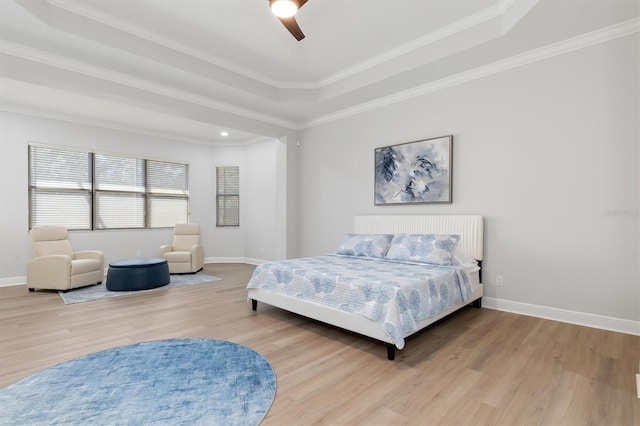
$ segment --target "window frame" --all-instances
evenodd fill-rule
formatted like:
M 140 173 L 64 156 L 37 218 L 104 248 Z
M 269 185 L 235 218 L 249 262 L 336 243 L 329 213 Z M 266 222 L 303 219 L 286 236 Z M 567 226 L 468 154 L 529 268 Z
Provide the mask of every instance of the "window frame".
M 189 222 L 190 218 L 189 162 L 181 162 L 135 156 L 124 154 L 53 145 L 34 142 L 29 142 L 27 159 L 28 165 L 28 226 L 30 231 L 35 226 L 33 213 L 34 209 L 33 198 L 34 192 L 57 192 L 80 193 L 89 194 L 89 228 L 83 228 L 67 227 L 71 231 L 98 231 L 121 230 L 166 229 L 174 227 L 172 225 L 150 227 L 150 198 L 167 197 L 174 199 L 186 200 L 186 218 L 178 220 Z M 40 148 L 88 154 L 90 180 L 88 189 L 77 189 L 49 187 L 39 187 L 33 183 L 32 158 L 32 149 Z M 96 189 L 100 185 L 96 180 L 96 166 L 95 154 L 136 160 L 141 161 L 144 191 L 129 191 Z M 143 197 L 142 218 L 142 227 L 97 227 L 98 213 L 97 200 L 98 194 L 107 194 L 126 195 L 139 194 Z M 148 175 L 149 162 L 167 163 L 184 167 L 184 189 L 183 194 L 164 194 L 160 195 L 156 192 L 151 191 Z
M 84 150 L 30 142 L 27 147 L 28 179 L 28 222 L 29 230 L 33 229 L 34 215 L 34 200 L 33 202 L 34 193 L 54 193 L 83 194 L 87 195 L 89 206 L 88 227 L 69 227 L 69 230 L 78 230 L 85 231 L 93 229 L 93 216 L 91 207 L 94 201 L 94 194 L 92 190 L 92 178 L 94 171 L 93 157 L 88 151 Z M 87 155 L 88 180 L 87 188 L 66 188 L 62 186 L 38 186 L 33 183 L 32 152 L 32 148 L 39 149 L 37 148 L 61 151 L 65 151 L 69 153 L 79 153 Z
M 145 227 L 149 229 L 161 229 L 174 227 L 175 223 L 165 226 L 155 227 L 149 226 L 153 220 L 152 214 L 153 208 L 153 200 L 186 200 L 185 222 L 190 222 L 190 207 L 189 184 L 189 167 L 188 163 L 183 163 L 172 161 L 153 159 L 144 159 L 145 169 L 144 168 L 145 187 Z M 155 173 L 151 173 L 150 163 L 162 163 L 175 166 L 178 165 L 185 166 L 184 171 L 184 189 L 180 190 L 171 190 L 159 191 L 155 188 L 156 184 L 150 183 Z
M 237 165 L 229 166 L 216 166 L 216 228 L 240 228 L 240 166 Z M 225 188 L 221 188 L 221 183 L 220 172 L 227 169 L 237 169 L 237 180 L 236 184 L 237 188 L 237 192 L 228 193 L 224 184 Z M 237 200 L 237 206 L 236 215 L 237 221 L 234 223 L 226 223 L 229 219 L 222 216 L 226 209 L 220 209 L 220 202 L 225 200 L 228 198 Z

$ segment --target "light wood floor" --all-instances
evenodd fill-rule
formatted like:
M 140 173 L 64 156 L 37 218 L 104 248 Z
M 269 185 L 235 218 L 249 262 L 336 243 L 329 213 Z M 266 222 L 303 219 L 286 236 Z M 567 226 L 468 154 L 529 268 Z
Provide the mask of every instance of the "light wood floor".
M 25 286 L 0 288 L 0 388 L 42 369 L 102 349 L 143 341 L 184 337 L 224 339 L 248 346 L 262 354 L 273 366 L 277 379 L 277 396 L 262 425 L 324 424 L 497 425 L 640 425 L 640 400 L 636 398 L 635 379 L 640 359 L 640 337 L 588 328 L 485 309 L 466 308 L 409 339 L 405 349 L 397 353 L 396 361 L 388 361 L 384 344 L 260 304 L 257 313 L 251 311 L 244 288 L 254 267 L 240 264 L 208 264 L 204 271 L 224 279 L 218 282 L 65 306 L 57 293 L 41 292 L 29 293 Z

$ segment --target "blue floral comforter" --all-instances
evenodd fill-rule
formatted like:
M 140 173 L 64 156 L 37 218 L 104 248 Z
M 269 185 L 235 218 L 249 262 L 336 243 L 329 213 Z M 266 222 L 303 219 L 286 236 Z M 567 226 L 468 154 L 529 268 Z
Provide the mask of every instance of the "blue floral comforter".
M 381 324 L 385 332 L 398 349 L 403 349 L 405 333 L 417 330 L 419 321 L 440 313 L 456 303 L 468 300 L 471 296 L 471 287 L 469 275 L 465 269 L 457 266 L 441 266 L 358 257 L 330 255 L 260 264 L 255 270 L 246 288 L 269 290 L 277 293 L 311 301 L 365 317 Z

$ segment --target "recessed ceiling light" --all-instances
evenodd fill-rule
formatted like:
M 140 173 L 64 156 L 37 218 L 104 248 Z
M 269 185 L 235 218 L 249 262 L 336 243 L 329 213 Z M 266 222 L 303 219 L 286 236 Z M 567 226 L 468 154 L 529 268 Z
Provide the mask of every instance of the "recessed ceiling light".
M 221 131 L 220 134 L 222 136 L 227 136 L 230 134 L 226 131 Z

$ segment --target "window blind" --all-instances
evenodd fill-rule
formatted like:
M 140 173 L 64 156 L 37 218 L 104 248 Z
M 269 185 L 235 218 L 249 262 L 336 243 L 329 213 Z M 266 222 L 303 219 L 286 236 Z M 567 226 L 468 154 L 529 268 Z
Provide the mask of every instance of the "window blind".
M 188 166 L 184 164 L 147 160 L 147 172 L 148 208 L 147 226 L 152 228 L 159 227 L 171 227 L 178 223 L 184 223 L 188 222 Z
M 95 158 L 94 184 L 95 192 L 95 229 L 113 229 L 144 228 L 145 202 L 144 160 L 140 159 L 96 153 Z
M 30 144 L 28 150 L 29 174 L 30 229 L 39 225 L 52 224 L 65 226 L 70 230 L 87 229 L 115 229 L 172 227 L 177 223 L 189 222 L 188 164 L 183 164 L 143 159 L 117 155 L 51 147 Z
M 91 214 L 92 194 L 91 189 L 92 157 L 86 152 L 56 149 L 58 148 L 28 145 L 29 176 L 30 228 L 44 224 L 65 226 L 69 229 L 77 229 L 82 230 L 91 229 Z
M 217 206 L 216 211 L 216 226 L 220 227 L 231 226 L 239 226 L 239 194 L 240 190 L 239 179 L 239 166 L 220 166 L 216 168 L 216 189 L 216 202 Z

